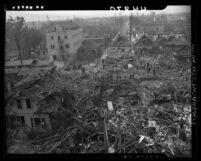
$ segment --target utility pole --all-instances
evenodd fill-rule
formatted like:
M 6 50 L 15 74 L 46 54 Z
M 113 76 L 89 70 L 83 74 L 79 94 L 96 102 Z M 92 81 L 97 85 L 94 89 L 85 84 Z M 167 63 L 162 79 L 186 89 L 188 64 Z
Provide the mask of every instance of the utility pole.
M 130 20 L 130 39 L 131 51 L 132 49 L 132 38 L 131 40 L 132 33 L 131 35 L 132 29 L 132 15 L 131 13 Z

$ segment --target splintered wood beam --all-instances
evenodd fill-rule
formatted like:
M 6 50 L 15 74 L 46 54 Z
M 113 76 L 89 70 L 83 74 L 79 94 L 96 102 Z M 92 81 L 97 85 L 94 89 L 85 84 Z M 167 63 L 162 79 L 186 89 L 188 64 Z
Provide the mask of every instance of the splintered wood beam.
M 104 132 L 106 145 L 107 150 L 109 148 L 109 144 L 108 133 L 107 128 L 106 119 L 104 117 Z

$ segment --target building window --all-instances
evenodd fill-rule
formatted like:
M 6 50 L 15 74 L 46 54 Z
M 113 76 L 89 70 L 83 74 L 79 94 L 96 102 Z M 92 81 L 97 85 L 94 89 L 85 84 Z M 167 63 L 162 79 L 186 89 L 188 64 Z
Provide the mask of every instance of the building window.
M 60 49 L 63 50 L 63 46 L 60 46 Z
M 52 35 L 51 37 L 52 41 L 54 38 Z
M 29 110 L 31 107 L 30 99 L 26 99 L 26 105 Z
M 35 127 L 37 127 L 41 125 L 41 121 L 40 118 L 34 118 Z
M 51 45 L 51 49 L 54 49 L 56 47 L 53 45 Z
M 19 99 L 17 99 L 17 107 L 18 109 L 22 109 L 22 107 L 21 100 Z
M 35 119 L 31 118 L 31 126 L 34 127 L 34 120 Z
M 60 40 L 60 36 L 58 36 L 58 40 Z
M 45 51 L 43 51 L 43 55 L 45 55 Z
M 36 127 L 38 127 L 47 128 L 47 124 L 46 123 L 45 118 L 31 118 L 31 126 L 35 128 Z
M 65 35 L 65 39 L 67 39 L 67 35 Z
M 21 117 L 20 116 L 16 116 L 16 121 L 19 122 L 21 121 Z
M 69 48 L 69 44 L 65 44 L 65 48 Z
M 53 55 L 53 60 L 57 60 L 56 55 Z

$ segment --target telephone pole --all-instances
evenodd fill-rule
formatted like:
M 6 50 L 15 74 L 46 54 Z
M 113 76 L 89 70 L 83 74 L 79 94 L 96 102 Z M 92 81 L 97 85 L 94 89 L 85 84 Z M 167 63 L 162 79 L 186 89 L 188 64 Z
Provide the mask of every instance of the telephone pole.
M 130 16 L 130 39 L 131 51 L 132 49 L 132 38 L 131 40 L 132 33 L 131 35 L 132 29 L 132 13 Z

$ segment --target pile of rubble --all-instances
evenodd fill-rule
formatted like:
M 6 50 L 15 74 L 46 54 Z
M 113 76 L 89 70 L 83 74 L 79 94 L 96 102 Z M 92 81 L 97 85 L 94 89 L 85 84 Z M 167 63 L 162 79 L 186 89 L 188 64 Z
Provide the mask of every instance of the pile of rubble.
M 60 73 L 58 76 L 58 80 L 57 84 L 60 84 L 73 94 L 75 98 L 75 102 L 74 107 L 76 110 L 69 109 L 63 105 L 63 113 L 67 113 L 72 122 L 68 127 L 60 128 L 52 133 L 41 134 L 37 139 L 31 141 L 35 153 L 162 153 L 168 156 L 173 156 L 182 157 L 191 156 L 191 108 L 190 101 L 191 97 L 190 84 L 186 79 L 182 79 L 177 73 L 167 67 L 163 67 L 163 73 L 157 70 L 155 75 L 148 73 L 145 69 L 141 69 L 133 62 L 137 62 L 134 56 L 123 57 L 125 58 L 115 58 L 108 60 L 102 64 L 99 71 L 86 73 L 69 77 L 65 77 Z

